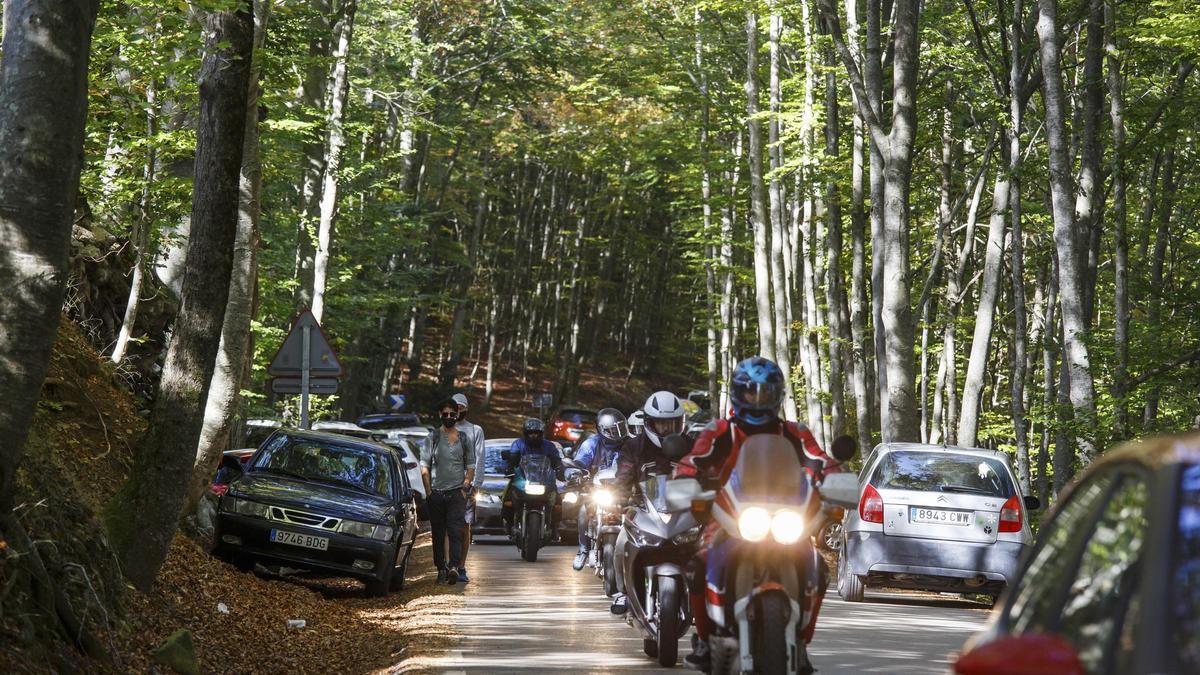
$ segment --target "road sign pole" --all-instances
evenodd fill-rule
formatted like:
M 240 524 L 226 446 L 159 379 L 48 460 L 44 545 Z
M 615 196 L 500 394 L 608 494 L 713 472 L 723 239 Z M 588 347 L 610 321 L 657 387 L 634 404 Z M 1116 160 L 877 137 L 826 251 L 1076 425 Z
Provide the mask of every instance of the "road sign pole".
M 301 375 L 301 429 L 309 429 L 309 414 L 310 364 L 311 327 L 304 324 L 303 329 L 302 352 Z

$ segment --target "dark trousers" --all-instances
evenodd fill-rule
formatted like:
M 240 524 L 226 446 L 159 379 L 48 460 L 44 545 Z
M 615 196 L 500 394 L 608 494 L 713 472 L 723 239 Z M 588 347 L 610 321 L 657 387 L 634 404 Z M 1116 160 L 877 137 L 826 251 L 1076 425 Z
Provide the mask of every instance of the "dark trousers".
M 590 510 L 586 503 L 580 507 L 577 521 L 578 533 L 578 543 L 580 552 L 589 552 L 592 547 L 592 541 L 588 534 L 588 530 L 590 523 Z
M 428 500 L 429 519 L 431 528 L 433 554 L 435 565 L 439 570 L 447 567 L 446 554 L 446 540 L 449 539 L 449 554 L 450 558 L 448 567 L 457 569 L 462 566 L 462 558 L 466 499 L 461 489 L 456 488 L 448 491 L 433 491 Z

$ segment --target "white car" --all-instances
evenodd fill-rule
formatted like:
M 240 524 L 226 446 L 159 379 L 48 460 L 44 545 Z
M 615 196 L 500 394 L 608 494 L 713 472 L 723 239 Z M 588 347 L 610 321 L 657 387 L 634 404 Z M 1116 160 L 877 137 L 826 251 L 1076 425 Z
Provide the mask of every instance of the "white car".
M 1008 455 L 999 451 L 909 443 L 888 443 L 877 446 L 870 454 L 859 477 L 860 493 L 859 508 L 846 514 L 838 566 L 838 590 L 843 600 L 861 602 L 866 588 L 884 586 L 894 588 L 996 595 L 1015 580 L 1021 555 L 1034 541 L 1026 512 L 1040 507 L 1037 497 L 1021 496 Z

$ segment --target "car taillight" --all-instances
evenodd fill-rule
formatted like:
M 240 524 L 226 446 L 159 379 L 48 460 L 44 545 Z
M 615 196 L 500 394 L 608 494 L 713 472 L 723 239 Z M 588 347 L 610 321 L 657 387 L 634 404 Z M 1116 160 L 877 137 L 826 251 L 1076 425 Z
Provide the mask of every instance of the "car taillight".
M 1022 508 L 1021 499 L 1018 495 L 1014 495 L 1005 502 L 1000 512 L 999 523 L 999 532 L 1003 533 L 1008 532 L 1020 532 L 1022 528 Z
M 868 484 L 863 492 L 859 506 L 859 511 L 860 517 L 864 522 L 879 523 L 883 523 L 883 502 L 882 498 L 876 489 L 872 485 Z

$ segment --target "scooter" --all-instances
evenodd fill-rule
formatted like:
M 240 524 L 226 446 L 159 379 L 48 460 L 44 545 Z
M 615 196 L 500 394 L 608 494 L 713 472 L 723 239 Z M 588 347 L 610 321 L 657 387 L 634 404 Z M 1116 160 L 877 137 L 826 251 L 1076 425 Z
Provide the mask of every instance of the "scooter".
M 692 621 L 685 574 L 687 563 L 696 555 L 703 527 L 690 512 L 671 512 L 667 500 L 667 476 L 664 472 L 644 480 L 633 500 L 635 505 L 626 510 L 615 545 L 614 560 L 620 586 L 627 598 L 627 618 L 642 632 L 644 653 L 664 667 L 673 667 L 678 659 L 678 641 L 686 632 Z M 674 453 L 683 458 L 691 444 L 677 436 L 664 441 L 664 455 L 673 458 L 673 444 L 682 443 L 682 450 Z
M 529 562 L 536 562 L 540 547 L 553 538 L 552 516 L 557 495 L 556 482 L 556 473 L 548 457 L 539 455 L 523 454 L 515 473 L 510 477 L 504 508 L 512 510 L 512 525 L 510 535 L 520 551 L 523 559 Z
M 706 606 L 715 628 L 709 642 L 713 675 L 746 672 L 773 675 L 812 672 L 805 645 L 811 638 L 823 593 L 823 564 L 812 541 L 826 521 L 822 504 L 854 509 L 858 495 L 858 477 L 849 473 L 809 476 L 788 440 L 778 435 L 753 435 L 742 444 L 735 468 L 719 491 L 703 491 L 698 481 L 689 478 L 670 481 L 666 490 L 668 508 L 677 513 L 693 513 L 708 506 L 719 527 L 709 542 L 707 573 Z M 855 454 L 854 440 L 844 437 L 837 439 L 831 448 L 834 459 L 842 463 Z

